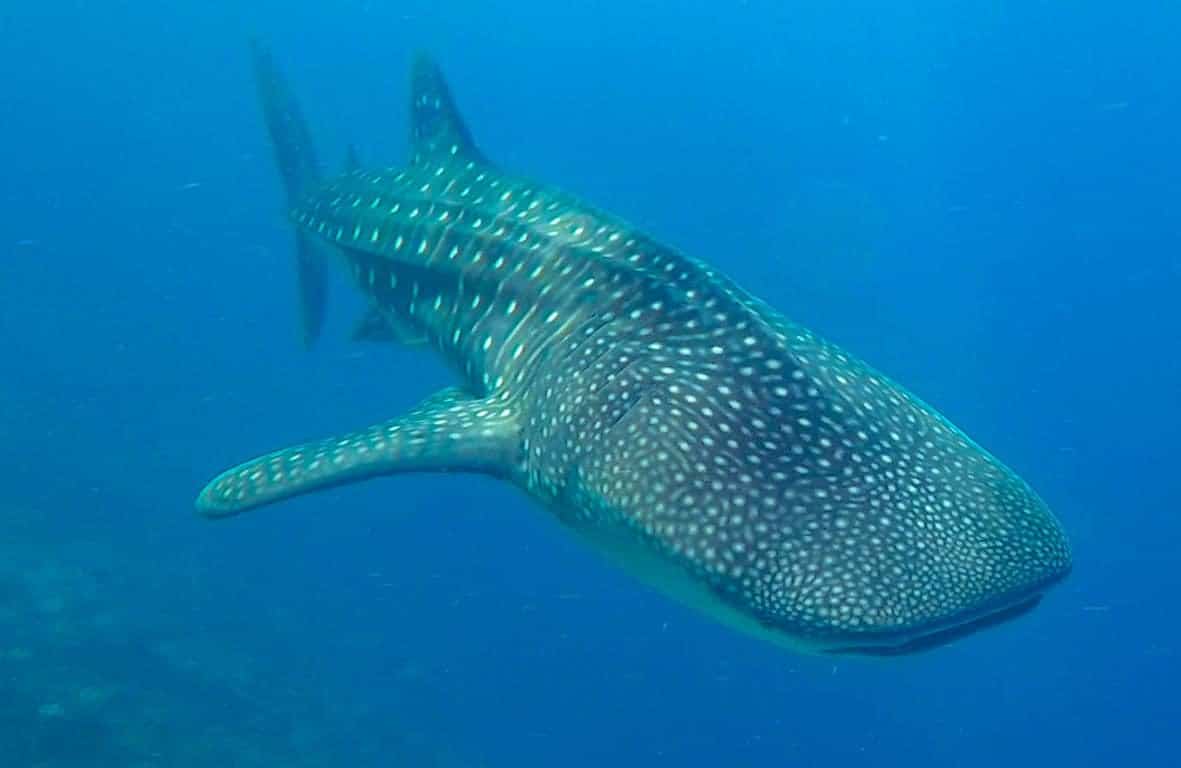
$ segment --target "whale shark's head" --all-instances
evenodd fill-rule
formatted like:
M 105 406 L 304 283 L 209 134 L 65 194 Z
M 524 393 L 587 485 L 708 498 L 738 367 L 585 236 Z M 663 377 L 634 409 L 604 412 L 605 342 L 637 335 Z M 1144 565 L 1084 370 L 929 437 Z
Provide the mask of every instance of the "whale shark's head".
M 922 650 L 1024 613 L 1071 570 L 1071 557 L 1064 531 L 1038 495 L 1019 477 L 922 402 L 837 349 L 818 342 L 813 351 L 795 356 L 798 367 L 787 377 L 797 384 L 776 418 L 780 434 L 791 434 L 791 441 L 747 442 L 748 450 L 762 449 L 767 455 L 753 466 L 760 469 L 776 460 L 783 470 L 764 474 L 773 490 L 748 497 L 731 496 L 728 506 L 755 528 L 750 555 L 728 563 L 720 583 L 767 627 L 822 653 L 896 654 Z M 736 529 L 713 554 L 734 547 Z
M 924 403 L 840 350 L 790 326 L 791 336 L 768 340 L 750 334 L 731 347 L 733 359 L 725 359 L 726 346 L 718 343 L 713 367 L 694 370 L 692 356 L 669 355 L 653 364 L 657 371 L 684 367 L 674 383 L 649 389 L 643 402 L 614 427 L 608 440 L 614 471 L 605 480 L 606 493 L 698 582 L 708 583 L 721 605 L 700 604 L 723 619 L 794 648 L 823 653 L 900 654 L 924 649 L 1024 613 L 1070 571 L 1072 557 L 1062 528 L 1038 495 L 1020 478 Z
M 977 463 L 953 460 L 945 466 L 899 450 L 888 466 L 903 465 L 900 470 L 876 480 L 867 472 L 861 480 L 874 487 L 856 502 L 838 503 L 827 515 L 803 515 L 795 541 L 785 547 L 794 553 L 778 574 L 783 611 L 770 624 L 791 636 L 803 636 L 818 652 L 850 654 L 895 655 L 929 649 L 980 629 L 1020 616 L 1038 603 L 1044 592 L 1067 575 L 1072 562 L 1064 533 L 1041 499 L 1006 469 L 981 453 Z M 796 497 L 816 496 L 817 484 Z
M 843 449 L 840 440 L 816 439 L 817 452 L 809 459 L 810 444 L 788 472 L 772 473 L 782 484 L 760 489 L 748 471 L 701 479 L 703 489 L 720 489 L 722 500 L 704 493 L 706 520 L 675 525 L 674 546 L 732 607 L 757 621 L 754 628 L 787 646 L 819 653 L 894 655 L 924 650 L 1020 615 L 1037 604 L 1044 592 L 1068 574 L 1072 560 L 1064 532 L 1042 500 L 1018 477 L 948 425 L 918 433 L 854 430 Z

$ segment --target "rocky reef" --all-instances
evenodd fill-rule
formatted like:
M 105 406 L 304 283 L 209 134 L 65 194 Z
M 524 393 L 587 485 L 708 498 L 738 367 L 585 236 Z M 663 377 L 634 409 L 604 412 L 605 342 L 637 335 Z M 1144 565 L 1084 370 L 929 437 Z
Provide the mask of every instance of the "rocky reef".
M 293 668 L 261 642 L 219 627 L 191 603 L 200 601 L 200 589 L 187 581 L 182 570 L 163 568 L 142 553 L 112 552 L 112 542 L 100 534 L 63 538 L 43 514 L 5 510 L 0 531 L 0 750 L 3 765 L 15 768 L 247 768 L 405 765 L 456 768 L 478 764 L 458 758 L 454 747 L 380 717 L 365 718 L 329 694 L 323 670 Z

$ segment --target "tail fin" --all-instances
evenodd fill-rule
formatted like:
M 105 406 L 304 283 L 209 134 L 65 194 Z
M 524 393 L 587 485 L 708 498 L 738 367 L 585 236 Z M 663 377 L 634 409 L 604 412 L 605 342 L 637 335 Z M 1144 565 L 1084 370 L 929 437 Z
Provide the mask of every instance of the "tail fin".
M 285 81 L 274 64 L 268 50 L 255 41 L 252 45 L 253 66 L 260 101 L 286 195 L 287 207 L 292 207 L 320 182 L 320 169 L 307 125 L 298 104 Z M 327 291 L 324 259 L 318 244 L 305 234 L 296 231 L 296 262 L 304 345 L 310 345 L 318 336 L 323 322 Z

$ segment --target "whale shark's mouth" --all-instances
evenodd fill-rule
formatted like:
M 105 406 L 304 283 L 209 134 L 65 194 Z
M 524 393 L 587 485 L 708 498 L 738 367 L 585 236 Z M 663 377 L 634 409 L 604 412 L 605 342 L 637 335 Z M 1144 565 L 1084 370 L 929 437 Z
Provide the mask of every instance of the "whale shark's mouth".
M 862 644 L 854 644 L 826 649 L 825 654 L 838 655 L 896 656 L 921 652 L 945 645 L 953 641 L 982 629 L 1006 622 L 1028 613 L 1041 601 L 1043 594 L 1037 593 L 1018 602 L 963 622 L 938 628 L 932 631 L 892 641 L 881 638 Z

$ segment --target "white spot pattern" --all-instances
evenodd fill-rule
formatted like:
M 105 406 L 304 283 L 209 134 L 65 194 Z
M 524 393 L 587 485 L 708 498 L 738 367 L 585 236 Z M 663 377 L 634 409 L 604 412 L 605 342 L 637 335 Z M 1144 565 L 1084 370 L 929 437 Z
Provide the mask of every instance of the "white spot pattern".
M 630 537 L 702 583 L 729 605 L 773 631 L 823 647 L 891 647 L 1042 590 L 1069 570 L 1070 554 L 1058 523 L 1028 486 L 917 398 L 844 352 L 777 314 L 719 274 L 560 192 L 492 171 L 470 145 L 440 81 L 413 100 L 418 128 L 415 161 L 409 168 L 347 173 L 305 200 L 293 214 L 298 225 L 340 246 L 362 290 L 392 322 L 421 331 L 455 366 L 475 399 L 456 412 L 427 410 L 349 438 L 279 452 L 227 473 L 210 487 L 231 508 L 273 488 L 391 456 L 431 456 L 436 463 L 464 453 L 455 447 L 482 430 L 511 435 L 512 451 L 497 441 L 483 447 L 513 457 L 501 471 L 550 504 L 567 524 Z

